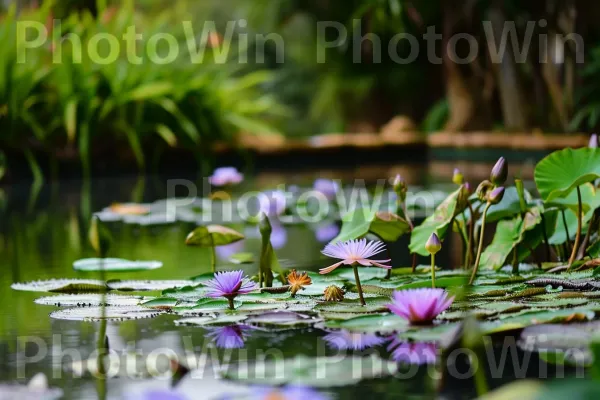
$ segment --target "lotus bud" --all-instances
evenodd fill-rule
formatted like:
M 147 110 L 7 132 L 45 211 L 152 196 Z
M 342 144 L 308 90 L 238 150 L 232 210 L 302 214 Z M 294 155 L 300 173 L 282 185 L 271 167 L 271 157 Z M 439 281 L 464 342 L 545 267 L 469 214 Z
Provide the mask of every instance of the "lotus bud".
M 261 233 L 261 235 L 266 236 L 270 236 L 270 235 L 272 231 L 272 227 L 269 219 L 264 213 L 260 213 L 259 220 L 259 229 Z
M 490 177 L 492 183 L 497 186 L 503 185 L 506 181 L 508 177 L 508 166 L 504 157 L 500 157 L 500 158 L 495 165 L 492 170 Z
M 464 183 L 464 176 L 458 168 L 455 168 L 453 174 L 452 181 L 454 184 L 461 185 Z
M 465 182 L 463 186 L 463 187 L 464 192 L 471 196 L 472 190 L 472 188 L 469 182 Z
M 483 202 L 487 202 L 488 200 L 488 193 L 492 190 L 494 189 L 494 185 L 489 181 L 487 180 L 483 180 L 485 181 L 481 182 L 476 191 L 477 196 L 480 201 Z
M 459 193 L 458 202 L 459 208 L 463 209 L 467 207 L 468 206 L 469 198 L 471 194 L 470 185 L 469 183 L 465 183 L 461 185 L 461 190 Z
M 408 189 L 406 183 L 400 175 L 399 174 L 394 178 L 393 185 L 393 189 L 394 191 L 397 195 L 400 202 L 404 202 L 406 200 L 406 196 Z
M 598 135 L 596 134 L 592 134 L 592 135 L 590 138 L 588 147 L 593 148 L 598 148 Z
M 488 202 L 492 204 L 497 204 L 501 202 L 504 196 L 505 191 L 505 187 L 498 187 L 494 189 L 488 194 Z
M 340 288 L 337 286 L 333 285 L 326 287 L 326 288 L 324 292 L 324 297 L 326 301 L 331 302 L 340 302 L 344 300 L 344 291 Z
M 439 238 L 435 232 L 433 233 L 432 233 L 430 237 L 426 243 L 425 247 L 428 252 L 433 255 L 437 254 L 441 249 L 442 245 Z

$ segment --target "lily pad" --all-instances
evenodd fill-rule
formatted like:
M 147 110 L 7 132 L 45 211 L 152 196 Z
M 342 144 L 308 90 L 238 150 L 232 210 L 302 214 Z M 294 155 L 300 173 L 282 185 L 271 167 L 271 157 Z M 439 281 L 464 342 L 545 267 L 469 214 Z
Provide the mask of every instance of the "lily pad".
M 162 312 L 139 306 L 128 306 L 126 307 L 97 307 L 75 308 L 68 308 L 55 311 L 50 314 L 51 318 L 56 319 L 76 321 L 98 321 L 102 320 L 119 321 L 153 318 L 161 314 Z
M 573 190 L 577 187 L 600 178 L 600 151 L 596 148 L 585 148 L 575 149 L 567 148 L 553 153 L 542 160 L 536 165 L 534 176 L 538 190 L 544 201 L 551 201 L 557 198 L 566 197 Z
M 26 283 L 15 283 L 11 285 L 12 289 L 21 291 L 42 292 L 76 293 L 99 292 L 106 290 L 107 287 L 105 283 L 99 280 L 83 279 L 51 279 L 49 280 L 28 282 Z
M 192 246 L 207 247 L 222 246 L 237 242 L 244 239 L 244 235 L 230 228 L 219 225 L 208 225 L 207 227 L 201 226 L 190 233 L 186 239 L 186 244 Z
M 111 280 L 107 282 L 108 287 L 113 290 L 124 291 L 161 291 L 176 288 L 182 288 L 186 286 L 193 286 L 196 284 L 189 280 Z
M 209 316 L 197 317 L 185 318 L 175 321 L 175 325 L 186 326 L 197 326 L 220 325 L 227 325 L 239 323 L 244 321 L 247 319 L 247 315 L 219 315 L 215 316 Z
M 304 327 L 312 325 L 320 321 L 307 315 L 294 312 L 289 312 L 285 311 L 283 312 L 271 312 L 249 316 L 246 322 L 249 324 L 267 327 Z
M 73 268 L 78 271 L 89 272 L 93 272 L 100 271 L 101 269 L 107 272 L 127 272 L 144 271 L 157 269 L 162 267 L 163 263 L 159 261 L 133 261 L 116 258 L 87 258 L 78 260 L 73 263 Z
M 337 357 L 326 357 L 310 358 L 303 356 L 281 360 L 255 363 L 242 363 L 226 366 L 223 373 L 224 378 L 247 384 L 274 385 L 281 385 L 285 384 L 315 387 L 338 387 L 356 384 L 362 380 L 387 377 L 394 374 L 397 370 L 397 363 L 383 360 L 377 356 L 373 355 L 369 357 L 345 357 L 341 360 Z
M 68 294 L 42 297 L 35 299 L 36 304 L 56 306 L 59 307 L 96 307 L 104 305 L 107 306 L 134 306 L 139 305 L 144 298 L 140 296 L 129 296 L 113 294 L 109 293 L 104 296 L 101 294 L 94 294 L 89 293 L 85 294 Z
M 395 315 L 396 314 L 386 313 L 388 314 L 364 315 L 355 317 L 348 319 L 329 319 L 325 322 L 324 327 L 332 329 L 344 329 L 349 331 L 367 333 L 393 333 L 393 332 L 406 330 L 410 326 L 407 321 Z M 323 315 L 327 315 L 330 313 L 326 313 Z

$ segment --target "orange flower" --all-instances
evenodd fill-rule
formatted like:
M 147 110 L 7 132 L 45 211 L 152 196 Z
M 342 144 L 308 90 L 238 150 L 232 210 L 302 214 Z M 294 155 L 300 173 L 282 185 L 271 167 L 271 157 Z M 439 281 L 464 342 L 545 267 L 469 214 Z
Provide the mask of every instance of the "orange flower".
M 344 298 L 344 291 L 340 288 L 334 285 L 326 287 L 324 294 L 325 301 L 332 302 L 339 302 L 343 300 Z
M 299 290 L 304 290 L 304 287 L 312 284 L 312 280 L 307 274 L 306 272 L 301 273 L 297 273 L 296 270 L 292 270 L 287 277 L 288 282 L 290 286 L 290 290 L 293 298 Z

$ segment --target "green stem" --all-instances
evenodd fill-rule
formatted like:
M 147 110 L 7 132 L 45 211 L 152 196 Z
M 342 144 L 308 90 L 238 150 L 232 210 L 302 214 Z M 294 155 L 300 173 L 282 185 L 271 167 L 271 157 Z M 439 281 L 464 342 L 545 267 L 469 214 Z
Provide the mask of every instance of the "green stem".
M 104 376 L 106 373 L 104 366 L 104 359 L 107 353 L 106 344 L 106 331 L 107 327 L 106 310 L 106 298 L 107 292 L 106 288 L 102 290 L 101 303 L 101 307 L 100 326 L 98 334 L 97 343 L 97 368 L 100 379 L 104 379 Z M 106 279 L 105 273 L 104 256 L 102 256 L 100 262 L 100 276 L 101 282 L 105 283 Z
M 483 367 L 483 363 L 477 363 L 479 364 L 475 371 L 474 382 L 475 380 L 475 386 L 478 397 L 482 397 L 489 392 L 489 387 L 487 381 L 486 375 Z M 477 355 L 478 359 L 482 359 L 484 358 Z M 480 352 L 476 353 L 479 354 Z
M 570 234 L 568 229 L 568 225 L 566 219 L 565 211 L 563 208 L 561 211 L 562 216 L 562 220 L 566 235 L 566 242 L 565 247 L 566 245 L 566 250 L 569 251 L 570 241 Z
M 577 189 L 578 203 L 578 209 L 577 218 L 578 224 L 575 241 L 569 262 L 567 270 L 569 272 L 575 260 L 577 253 L 581 237 L 582 227 L 582 201 L 580 188 L 578 185 Z
M 483 244 L 485 231 L 485 226 L 488 209 L 492 206 L 490 202 L 488 202 L 484 210 L 482 217 L 482 222 L 480 230 L 480 234 L 477 253 L 476 259 L 471 277 L 468 285 L 472 285 L 476 276 L 483 248 Z
M 551 251 L 547 233 L 546 228 L 546 221 L 543 213 L 541 213 L 541 220 L 543 236 L 544 241 L 545 245 L 546 255 L 546 261 L 551 261 Z
M 414 274 L 416 272 L 417 262 L 417 253 L 413 253 L 412 256 L 412 273 Z
M 459 223 L 458 220 L 455 220 L 455 224 L 460 234 L 461 239 L 463 246 L 465 264 L 467 261 L 468 242 L 467 233 L 465 228 L 466 224 L 466 221 L 464 226 Z M 465 221 L 464 217 L 462 221 Z
M 473 248 L 473 242 L 475 219 L 474 211 L 470 202 L 469 201 L 468 205 L 470 213 L 469 228 L 469 232 L 467 250 L 467 256 L 465 268 L 467 269 L 470 268 L 472 256 Z
M 519 271 L 518 254 L 518 246 L 515 246 L 513 250 L 512 270 L 513 275 L 518 275 Z
M 435 279 L 435 254 L 431 254 L 431 272 L 432 284 L 432 288 L 436 288 Z
M 354 274 L 357 288 L 359 295 L 360 301 L 362 306 L 366 306 L 366 303 L 364 299 L 362 288 L 360 281 L 357 264 L 355 263 L 353 266 Z
M 235 310 L 234 301 L 233 297 L 227 297 L 228 302 L 229 306 L 230 311 L 231 310 Z
M 211 262 L 212 272 L 215 273 L 216 271 L 216 251 L 214 246 L 212 246 L 211 249 Z

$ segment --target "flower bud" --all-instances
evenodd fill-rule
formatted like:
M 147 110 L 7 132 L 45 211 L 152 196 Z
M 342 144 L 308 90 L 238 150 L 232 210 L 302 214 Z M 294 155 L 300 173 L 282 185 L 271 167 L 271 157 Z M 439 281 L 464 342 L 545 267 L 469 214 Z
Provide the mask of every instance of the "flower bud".
M 593 148 L 598 148 L 598 135 L 596 134 L 592 134 L 592 137 L 591 135 L 589 143 L 588 147 Z
M 399 202 L 403 202 L 406 200 L 406 196 L 408 189 L 406 183 L 399 174 L 394 178 L 393 184 L 393 188 L 394 192 L 397 194 Z
M 439 238 L 435 232 L 433 233 L 432 233 L 430 237 L 426 243 L 425 247 L 428 252 L 433 255 L 437 253 L 441 250 L 442 246 L 442 245 Z
M 270 236 L 272 232 L 272 227 L 269 219 L 264 213 L 260 213 L 259 218 L 259 229 L 262 235 L 266 235 Z
M 453 174 L 452 181 L 454 184 L 461 185 L 464 183 L 464 177 L 460 170 L 457 168 L 455 168 Z
M 500 158 L 497 162 L 493 168 L 491 172 L 490 179 L 493 184 L 497 186 L 502 185 L 505 183 L 508 177 L 508 166 L 506 161 L 504 157 L 500 157 Z
M 326 301 L 331 302 L 341 302 L 344 298 L 344 291 L 340 288 L 337 286 L 333 285 L 326 287 L 326 288 L 324 292 L 324 297 Z
M 488 202 L 492 204 L 497 204 L 501 202 L 504 196 L 505 191 L 505 187 L 497 187 L 490 192 L 487 197 L 488 197 Z

